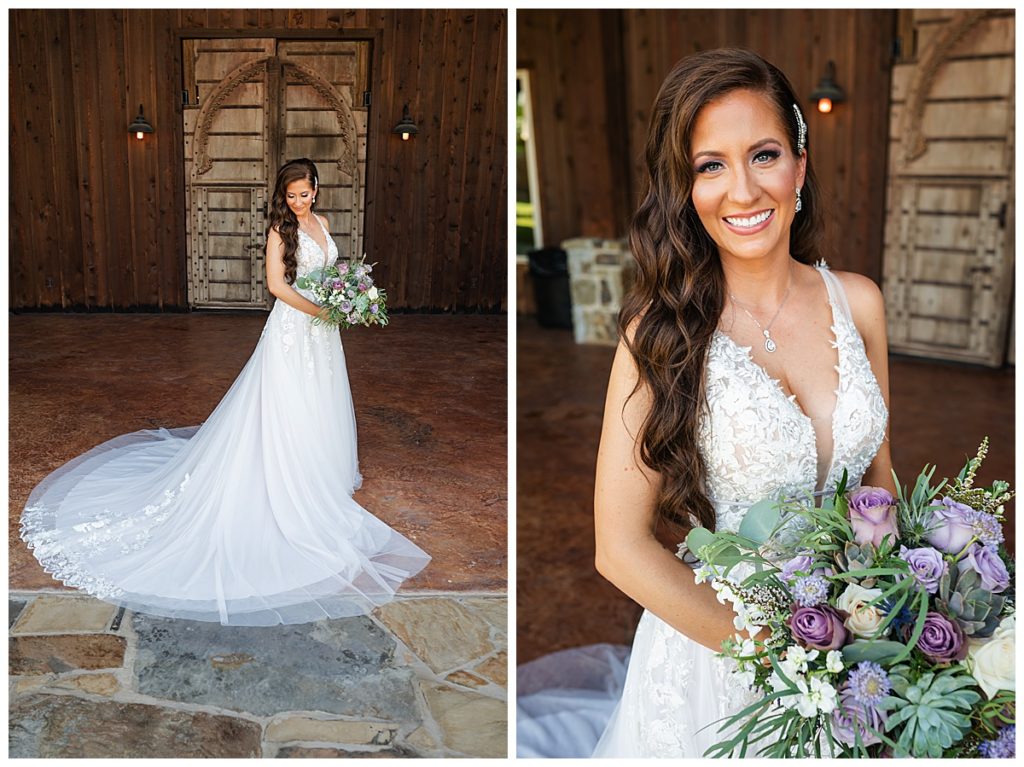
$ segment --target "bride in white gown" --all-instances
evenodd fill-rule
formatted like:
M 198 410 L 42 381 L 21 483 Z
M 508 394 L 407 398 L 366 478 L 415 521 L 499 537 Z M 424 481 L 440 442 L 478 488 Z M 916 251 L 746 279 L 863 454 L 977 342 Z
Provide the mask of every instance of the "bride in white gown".
M 662 525 L 677 542 L 689 526 L 736 530 L 746 509 L 760 499 L 833 491 L 846 468 L 851 489 L 863 483 L 893 488 L 886 430 L 888 392 L 884 311 L 880 290 L 867 278 L 814 266 L 821 230 L 820 193 L 808 160 L 806 126 L 791 86 L 780 71 L 749 51 L 726 49 L 697 54 L 680 62 L 668 76 L 654 104 L 646 155 L 650 184 L 631 228 L 631 247 L 638 264 L 637 280 L 620 317 L 622 335 L 611 373 L 598 458 L 595 498 L 597 569 L 644 608 L 623 680 L 602 690 L 592 669 L 602 656 L 611 680 L 622 661 L 589 649 L 589 665 L 564 654 L 545 662 L 555 671 L 551 689 L 534 691 L 519 701 L 519 752 L 521 756 L 699 757 L 721 738 L 716 722 L 744 707 L 750 693 L 730 680 L 728 661 L 715 657 L 723 640 L 736 634 L 731 607 L 719 603 L 709 584 L 695 584 L 690 553 L 667 550 L 656 534 Z M 589 679 L 580 692 L 562 671 L 582 668 Z
M 321 218 L 311 210 L 318 187 L 316 167 L 310 160 L 295 160 L 281 167 L 276 181 L 267 240 L 267 283 L 277 300 L 251 358 L 209 418 L 200 427 L 138 431 L 105 442 L 52 473 L 32 492 L 22 516 L 20 533 L 46 571 L 67 584 L 104 600 L 146 613 L 239 625 L 297 623 L 366 613 L 392 598 L 402 581 L 422 569 L 430 559 L 421 549 L 362 508 L 351 496 L 359 484 L 354 411 L 338 329 L 311 323 L 321 308 L 292 284 L 296 278 L 338 259 L 338 250 Z

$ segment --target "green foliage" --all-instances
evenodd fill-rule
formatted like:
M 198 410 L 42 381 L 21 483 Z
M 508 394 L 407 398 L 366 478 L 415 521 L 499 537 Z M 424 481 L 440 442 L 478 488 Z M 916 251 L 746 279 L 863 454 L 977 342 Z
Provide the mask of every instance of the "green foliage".
M 871 661 L 885 665 L 891 665 L 902 653 L 904 646 L 901 642 L 885 640 L 867 640 L 859 639 L 842 648 L 843 661 L 848 667 L 863 661 Z
M 981 698 L 973 688 L 975 681 L 956 667 L 937 673 L 928 672 L 915 679 L 907 667 L 898 667 L 889 671 L 894 693 L 882 704 L 891 709 L 885 728 L 889 733 L 904 725 L 897 741 L 894 757 L 941 757 L 945 751 L 971 731 L 970 711 Z
M 764 499 L 752 505 L 745 515 L 739 528 L 739 534 L 744 537 L 759 544 L 764 544 L 779 528 L 781 521 L 781 517 L 779 504 L 769 499 Z
M 910 549 L 921 545 L 932 526 L 933 502 L 946 484 L 946 480 L 942 480 L 935 488 L 931 488 L 931 482 L 936 470 L 936 466 L 926 465 L 924 469 L 918 476 L 912 491 L 908 493 L 906 488 L 901 486 L 894 471 L 893 477 L 897 490 L 897 521 L 903 543 Z
M 1010 490 L 1007 482 L 1000 480 L 995 481 L 991 488 L 974 488 L 973 484 L 978 470 L 987 455 L 988 449 L 988 436 L 982 442 L 975 457 L 969 459 L 945 495 L 957 502 L 965 504 L 976 510 L 991 514 L 1002 522 L 1003 516 L 1003 505 L 1013 498 L 1014 492 Z

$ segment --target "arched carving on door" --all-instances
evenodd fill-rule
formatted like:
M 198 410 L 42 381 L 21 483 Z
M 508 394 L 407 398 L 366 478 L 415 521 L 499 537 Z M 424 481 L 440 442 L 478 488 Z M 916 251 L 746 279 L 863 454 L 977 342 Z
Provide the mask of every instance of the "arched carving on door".
M 907 101 L 904 108 L 901 127 L 902 143 L 898 156 L 901 166 L 905 167 L 927 151 L 927 140 L 923 135 L 922 122 L 926 103 L 937 74 L 957 45 L 981 20 L 992 12 L 987 10 L 962 11 L 952 18 L 930 46 L 922 55 L 908 89 Z
M 208 138 L 214 118 L 234 90 L 260 70 L 265 70 L 269 62 L 276 57 L 266 56 L 242 64 L 223 78 L 202 105 L 197 120 L 193 143 L 193 178 L 208 172 L 214 163 L 208 154 Z
M 198 176 L 210 171 L 213 163 L 208 153 L 208 136 L 217 113 L 234 90 L 257 72 L 265 69 L 273 62 L 278 62 L 292 69 L 300 78 L 314 89 L 332 107 L 341 133 L 343 152 L 336 160 L 338 170 L 353 177 L 354 188 L 358 189 L 358 167 L 356 161 L 356 123 L 350 107 L 331 83 L 313 70 L 288 58 L 268 56 L 243 63 L 219 82 L 200 109 L 193 141 L 194 173 Z

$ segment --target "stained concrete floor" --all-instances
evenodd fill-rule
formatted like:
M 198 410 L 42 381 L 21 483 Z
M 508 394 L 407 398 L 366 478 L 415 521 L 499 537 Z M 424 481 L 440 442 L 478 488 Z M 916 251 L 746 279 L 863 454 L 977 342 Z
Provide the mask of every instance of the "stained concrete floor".
M 198 424 L 212 411 L 250 355 L 266 318 L 261 314 L 196 314 L 184 315 L 26 315 L 10 317 L 10 750 L 18 757 L 459 757 L 503 757 L 507 745 L 506 317 L 398 315 L 387 329 L 355 329 L 342 336 L 357 415 L 363 488 L 354 496 L 364 507 L 416 542 L 434 557 L 427 568 L 404 585 L 397 599 L 368 616 L 262 629 L 163 619 L 125 611 L 76 593 L 48 577 L 18 537 L 18 519 L 30 491 L 49 471 L 104 440 L 137 429 Z
M 611 347 L 575 345 L 570 331 L 541 328 L 533 318 L 519 318 L 517 333 L 517 616 L 517 663 L 521 664 L 552 651 L 594 643 L 630 644 L 641 609 L 596 573 L 593 566 L 593 477 L 607 382 L 613 355 Z M 939 476 L 955 475 L 986 434 L 990 439 L 990 453 L 978 477 L 983 484 L 999 478 L 1014 483 L 1014 369 L 994 370 L 894 357 L 890 360 L 891 436 L 894 465 L 903 483 L 912 483 L 925 462 L 936 462 Z M 1012 542 L 1014 531 L 1010 503 L 1006 538 Z
M 505 591 L 507 570 L 506 317 L 500 316 L 396 315 L 387 328 L 360 328 L 344 331 L 343 340 L 357 418 L 360 464 L 365 482 L 354 498 L 383 521 L 414 540 L 434 558 L 427 568 L 404 585 L 404 591 Z M 265 314 L 196 313 L 173 315 L 28 314 L 10 316 L 9 546 L 12 589 L 60 587 L 40 567 L 18 536 L 19 515 L 32 488 L 51 471 L 95 445 L 120 434 L 147 428 L 188 426 L 201 423 L 220 400 L 250 356 L 265 321 Z

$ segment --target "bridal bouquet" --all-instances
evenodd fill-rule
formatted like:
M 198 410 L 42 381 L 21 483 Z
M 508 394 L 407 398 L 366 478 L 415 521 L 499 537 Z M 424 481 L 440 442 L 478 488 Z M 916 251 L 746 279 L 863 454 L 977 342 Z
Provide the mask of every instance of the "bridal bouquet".
M 721 655 L 734 661 L 734 673 L 755 701 L 721 723 L 723 740 L 707 751 L 708 756 L 744 755 L 752 748 L 767 757 L 1013 757 L 1015 753 L 1015 619 L 1014 564 L 1003 546 L 1003 506 L 1013 495 L 1005 481 L 987 488 L 973 487 L 976 473 L 987 452 L 987 438 L 954 481 L 930 485 L 936 468 L 925 467 L 911 492 L 896 482 L 898 497 L 881 488 L 865 487 L 846 493 L 846 475 L 834 495 L 817 508 L 808 503 L 762 501 L 749 509 L 737 534 L 693 529 L 686 544 L 703 562 L 695 572 L 698 581 L 709 580 L 721 602 L 733 604 L 736 630 L 748 632 L 724 643 Z
M 296 287 L 312 292 L 316 300 L 326 310 L 322 316 L 314 319 L 313 323 L 340 327 L 344 329 L 357 325 L 387 325 L 386 293 L 374 285 L 371 277 L 372 265 L 365 264 L 365 255 L 360 260 L 342 261 L 335 265 L 316 270 L 296 279 Z

